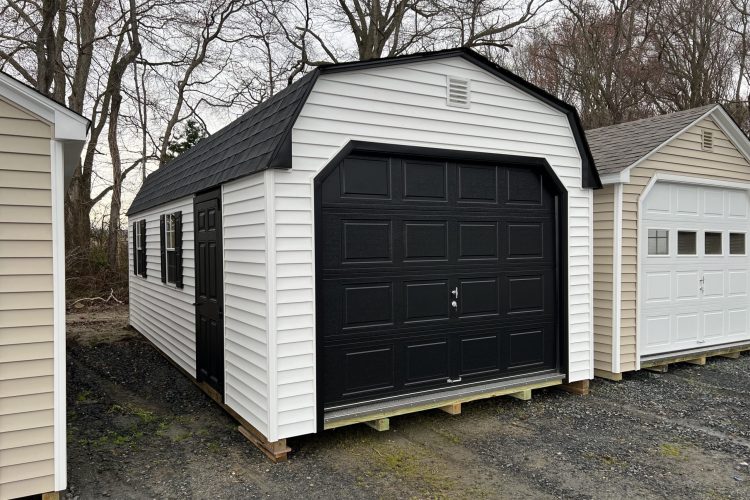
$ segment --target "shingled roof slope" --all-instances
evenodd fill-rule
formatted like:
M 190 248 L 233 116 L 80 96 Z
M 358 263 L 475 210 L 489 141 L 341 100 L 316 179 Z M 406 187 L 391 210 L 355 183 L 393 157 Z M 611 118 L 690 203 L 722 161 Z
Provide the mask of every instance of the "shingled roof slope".
M 687 110 L 590 130 L 586 131 L 586 137 L 600 175 L 615 174 L 624 170 L 660 146 L 686 127 L 719 105 L 712 104 Z
M 314 71 L 246 113 L 222 129 L 202 140 L 192 148 L 148 176 L 130 207 L 128 214 L 140 212 L 161 204 L 211 188 L 232 180 L 269 168 L 274 158 L 284 146 L 285 136 L 291 127 L 314 82 Z

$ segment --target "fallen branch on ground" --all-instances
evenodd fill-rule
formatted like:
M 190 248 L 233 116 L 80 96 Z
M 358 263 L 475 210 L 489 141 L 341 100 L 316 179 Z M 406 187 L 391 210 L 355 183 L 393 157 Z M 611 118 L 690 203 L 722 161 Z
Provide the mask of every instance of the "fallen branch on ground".
M 69 304 L 68 307 L 72 307 L 79 303 L 83 301 L 92 301 L 90 302 L 98 301 L 102 301 L 103 303 L 107 303 L 111 300 L 119 304 L 123 304 L 123 302 L 115 297 L 113 289 L 111 289 L 109 295 L 106 299 L 102 297 L 94 297 L 77 299 Z

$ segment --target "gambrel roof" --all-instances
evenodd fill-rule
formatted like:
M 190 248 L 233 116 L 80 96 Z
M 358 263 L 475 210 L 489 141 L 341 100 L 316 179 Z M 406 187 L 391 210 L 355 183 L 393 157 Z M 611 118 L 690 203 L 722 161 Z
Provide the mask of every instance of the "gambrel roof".
M 291 142 L 292 128 L 320 73 L 348 71 L 369 67 L 411 63 L 450 57 L 462 57 L 566 115 L 577 144 L 583 167 L 582 187 L 599 188 L 601 184 L 577 112 L 574 107 L 560 100 L 469 49 L 459 48 L 440 51 L 373 60 L 320 66 L 268 100 L 254 108 L 222 129 L 208 137 L 149 176 L 127 212 L 131 215 L 168 202 L 213 188 L 230 181 L 271 168 L 291 168 L 292 159 Z

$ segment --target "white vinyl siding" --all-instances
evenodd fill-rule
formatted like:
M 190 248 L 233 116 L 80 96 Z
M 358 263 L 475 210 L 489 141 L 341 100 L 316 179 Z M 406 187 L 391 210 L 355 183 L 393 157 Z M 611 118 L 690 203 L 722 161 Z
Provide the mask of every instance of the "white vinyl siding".
M 267 319 L 266 252 L 266 178 L 271 172 L 264 172 L 222 186 L 224 274 L 225 396 L 225 403 L 262 433 L 268 436 L 269 406 L 269 386 Z
M 275 354 L 269 362 L 277 379 L 270 389 L 276 422 L 271 422 L 269 439 L 273 440 L 314 432 L 316 423 L 313 204 L 313 179 L 348 141 L 354 140 L 546 158 L 567 189 L 569 196 L 569 381 L 590 379 L 594 373 L 591 361 L 592 341 L 592 191 L 581 187 L 581 161 L 567 117 L 545 104 L 463 59 L 456 58 L 322 75 L 316 83 L 293 129 L 293 169 L 274 171 L 272 227 L 274 232 L 275 263 L 270 263 L 269 276 L 276 276 L 272 283 L 276 323 L 270 330 L 276 341 L 268 351 Z M 446 106 L 446 74 L 471 79 L 471 107 L 467 109 Z
M 130 324 L 146 337 L 168 357 L 192 376 L 196 376 L 195 335 L 195 293 L 194 289 L 195 277 L 193 225 L 193 200 L 190 196 L 129 217 L 129 243 L 128 247 L 129 271 Z M 160 215 L 176 212 L 182 211 L 183 280 L 184 288 L 180 289 L 171 284 L 166 284 L 161 281 L 160 230 Z M 133 223 L 146 218 L 146 241 L 147 279 L 133 273 L 133 239 L 132 229 Z
M 55 486 L 54 447 L 54 402 L 53 257 L 52 196 L 50 144 L 51 126 L 35 117 L 0 99 L 0 498 L 12 498 L 53 491 Z

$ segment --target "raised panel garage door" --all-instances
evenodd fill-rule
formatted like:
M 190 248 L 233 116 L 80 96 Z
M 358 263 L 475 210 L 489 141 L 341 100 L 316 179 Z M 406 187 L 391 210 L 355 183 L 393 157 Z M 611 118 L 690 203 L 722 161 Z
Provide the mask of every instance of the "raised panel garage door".
M 429 158 L 370 154 L 351 155 L 322 172 L 317 180 L 316 203 L 318 354 L 321 366 L 319 386 L 326 410 L 354 403 L 532 373 L 556 372 L 560 365 L 560 234 L 558 226 L 560 196 L 542 168 L 507 162 L 487 164 Z
M 750 227 L 748 191 L 677 183 L 657 182 L 644 199 L 639 254 L 641 265 L 640 331 L 641 335 L 641 355 L 655 355 L 750 340 L 750 317 L 748 313 L 748 277 L 747 232 Z

